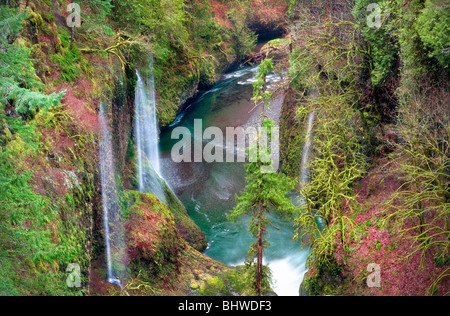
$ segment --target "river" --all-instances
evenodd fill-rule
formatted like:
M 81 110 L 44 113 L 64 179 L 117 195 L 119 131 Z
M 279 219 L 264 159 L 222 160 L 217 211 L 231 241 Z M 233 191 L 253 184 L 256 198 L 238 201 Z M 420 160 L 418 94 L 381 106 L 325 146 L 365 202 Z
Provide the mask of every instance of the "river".
M 204 253 L 211 258 L 229 265 L 238 265 L 244 262 L 250 243 L 254 241 L 247 230 L 246 224 L 248 219 L 244 218 L 236 224 L 226 220 L 226 214 L 231 211 L 236 204 L 235 197 L 246 185 L 244 163 L 232 162 L 186 162 L 176 163 L 172 160 L 171 153 L 173 146 L 180 140 L 171 138 L 173 130 L 178 127 L 187 127 L 194 135 L 194 119 L 201 119 L 203 130 L 212 126 L 220 128 L 225 136 L 225 127 L 247 126 L 254 123 L 258 114 L 254 108 L 252 83 L 257 72 L 257 66 L 247 66 L 226 74 L 209 90 L 201 92 L 197 97 L 176 119 L 170 126 L 162 131 L 160 138 L 161 171 L 164 178 L 188 210 L 189 215 L 206 234 L 208 246 Z M 309 251 L 301 249 L 300 244 L 292 240 L 294 230 L 291 223 L 276 217 L 271 220 L 281 230 L 269 229 L 269 241 L 271 246 L 266 249 L 263 261 L 271 268 L 273 275 L 273 290 L 280 296 L 297 296 L 301 282 L 306 271 L 305 264 Z M 282 101 L 282 97 L 275 100 L 267 112 L 277 117 Z M 273 85 L 282 78 L 272 73 L 268 78 L 268 86 Z M 211 140 L 203 140 L 204 145 Z

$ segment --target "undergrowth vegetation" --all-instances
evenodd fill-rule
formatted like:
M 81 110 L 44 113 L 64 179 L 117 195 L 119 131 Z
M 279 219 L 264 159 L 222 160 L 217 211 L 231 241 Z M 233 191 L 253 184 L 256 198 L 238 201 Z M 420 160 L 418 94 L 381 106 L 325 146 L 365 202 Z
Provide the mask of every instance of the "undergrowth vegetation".
M 314 157 L 310 163 L 311 181 L 301 190 L 304 197 L 303 211 L 297 220 L 299 238 L 312 245 L 313 250 L 308 262 L 315 272 L 304 283 L 313 294 L 342 294 L 349 290 L 349 281 L 342 280 L 342 273 L 354 273 L 351 269 L 358 260 L 356 254 L 363 249 L 361 238 L 355 235 L 355 227 L 360 224 L 361 209 L 377 209 L 375 215 L 378 223 L 375 235 L 390 230 L 390 238 L 398 238 L 396 247 L 388 247 L 378 239 L 369 248 L 376 252 L 396 252 L 399 261 L 415 263 L 420 258 L 419 268 L 425 279 L 429 278 L 426 289 L 418 294 L 448 294 L 446 286 L 449 275 L 448 259 L 450 247 L 449 222 L 450 210 L 448 190 L 450 184 L 449 163 L 449 139 L 448 74 L 448 28 L 448 1 L 379 1 L 359 0 L 353 5 L 345 2 L 339 7 L 323 7 L 321 15 L 314 14 L 322 5 L 298 3 L 294 7 L 292 28 L 297 47 L 291 55 L 291 86 L 296 89 L 298 98 L 298 120 L 303 123 L 308 113 L 317 112 L 314 140 Z M 401 185 L 385 194 L 392 194 L 381 204 L 368 204 L 358 186 L 372 169 L 376 169 L 385 156 L 392 160 L 383 166 L 396 176 Z M 371 11 L 366 8 L 373 3 L 380 6 L 380 26 L 374 26 L 367 23 Z M 385 280 L 380 293 L 398 293 L 398 286 Z M 333 276 L 326 268 L 337 264 L 343 269 Z M 398 250 L 398 242 L 410 245 L 410 250 Z M 328 282 L 331 288 L 326 287 L 323 282 Z

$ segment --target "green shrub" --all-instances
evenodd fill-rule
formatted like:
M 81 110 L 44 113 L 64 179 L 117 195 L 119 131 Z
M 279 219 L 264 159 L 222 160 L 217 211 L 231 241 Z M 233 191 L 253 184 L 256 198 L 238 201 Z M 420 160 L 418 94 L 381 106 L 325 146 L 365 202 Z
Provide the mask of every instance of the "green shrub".
M 445 1 L 429 0 L 425 2 L 425 8 L 423 9 L 416 22 L 415 27 L 422 41 L 429 52 L 428 56 L 436 58 L 443 67 L 448 68 L 450 64 L 450 12 L 449 14 L 450 1 Z

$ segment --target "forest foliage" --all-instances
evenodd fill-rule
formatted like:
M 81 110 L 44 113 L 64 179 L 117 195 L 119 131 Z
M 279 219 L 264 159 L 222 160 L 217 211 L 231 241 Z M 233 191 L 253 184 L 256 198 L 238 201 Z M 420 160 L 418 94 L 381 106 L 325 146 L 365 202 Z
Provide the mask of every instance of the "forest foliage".
M 314 140 L 314 157 L 310 163 L 311 181 L 302 188 L 304 198 L 303 211 L 297 220 L 298 230 L 296 237 L 311 245 L 313 250 L 308 261 L 322 271 L 321 267 L 336 265 L 336 248 L 344 251 L 343 265 L 350 256 L 350 246 L 354 229 L 352 220 L 360 208 L 358 198 L 353 189 L 375 162 L 388 153 L 392 161 L 385 166 L 396 172 L 403 183 L 385 204 L 381 214 L 385 227 L 394 227 L 401 238 L 412 240 L 410 252 L 403 254 L 404 261 L 419 253 L 423 263 L 426 257 L 434 257 L 438 267 L 448 266 L 450 245 L 449 222 L 450 210 L 448 190 L 450 185 L 449 152 L 448 62 L 449 58 L 449 1 L 380 1 L 358 0 L 351 8 L 352 16 L 342 19 L 331 16 L 322 20 L 304 8 L 309 6 L 300 4 L 295 8 L 301 13 L 295 24 L 296 36 L 302 39 L 302 46 L 291 54 L 290 80 L 300 94 L 298 117 L 303 122 L 309 112 L 317 111 Z M 427 294 L 437 294 L 437 284 L 450 276 L 448 267 L 429 284 Z M 375 17 L 368 8 L 373 3 L 377 5 L 380 13 L 378 27 L 367 21 Z M 386 136 L 386 127 L 395 134 L 396 142 Z
M 40 93 L 39 89 L 42 88 L 42 83 L 36 75 L 33 62 L 30 56 L 30 50 L 21 46 L 13 44 L 19 35 L 22 29 L 22 23 L 28 16 L 27 9 L 19 13 L 19 9 L 11 9 L 6 6 L 0 6 L 0 37 L 0 48 L 3 52 L 0 55 L 0 63 L 2 66 L 0 72 L 0 109 L 5 109 L 6 105 L 13 103 L 15 112 L 19 113 L 25 117 L 32 116 L 39 109 L 48 110 L 52 105 L 57 105 L 64 94 L 64 92 L 47 95 Z
M 162 124 L 167 125 L 174 119 L 180 102 L 179 98 L 183 90 L 198 84 L 202 87 L 211 85 L 215 82 L 217 73 L 224 70 L 224 65 L 230 64 L 248 54 L 255 43 L 257 37 L 246 27 L 246 18 L 249 8 L 245 1 L 239 1 L 228 8 L 226 14 L 228 24 L 220 23 L 216 18 L 210 1 L 202 0 L 198 1 L 160 0 L 147 1 L 137 0 L 127 0 L 123 1 L 113 1 L 112 19 L 117 27 L 131 34 L 142 34 L 147 40 L 151 47 L 151 52 L 155 59 L 155 76 L 159 95 L 161 99 L 159 103 L 159 117 Z

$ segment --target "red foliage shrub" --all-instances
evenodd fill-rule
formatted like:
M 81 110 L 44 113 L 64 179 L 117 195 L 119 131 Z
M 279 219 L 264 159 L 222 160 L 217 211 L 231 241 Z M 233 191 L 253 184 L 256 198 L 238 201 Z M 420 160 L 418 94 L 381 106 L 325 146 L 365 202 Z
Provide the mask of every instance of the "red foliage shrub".
M 362 226 L 366 227 L 364 233 L 360 234 L 358 240 L 352 239 L 349 247 L 352 251 L 347 258 L 341 244 L 335 251 L 338 264 L 346 263 L 343 275 L 351 284 L 346 289 L 350 292 L 345 294 L 404 296 L 418 296 L 425 295 L 427 290 L 438 275 L 444 271 L 446 267 L 438 267 L 431 252 L 427 253 L 425 258 L 421 258 L 422 253 L 418 252 L 406 259 L 411 252 L 412 240 L 406 237 L 401 238 L 395 227 L 389 230 L 380 225 L 380 220 L 385 209 L 383 205 L 399 187 L 402 183 L 396 174 L 384 167 L 386 160 L 378 161 L 378 167 L 362 180 L 357 191 L 359 201 L 366 209 L 355 216 L 353 231 Z M 364 278 L 370 274 L 367 269 L 369 263 L 375 263 L 379 265 L 381 270 L 381 287 L 368 287 Z M 441 295 L 446 293 L 450 288 L 450 281 L 447 277 L 437 287 Z M 413 227 L 411 223 L 402 229 Z M 425 259 L 422 266 L 421 259 Z M 394 170 L 395 166 L 390 167 Z
M 228 28 L 232 28 L 232 26 L 231 22 L 228 18 L 229 6 L 228 6 L 224 3 L 217 1 L 212 0 L 211 2 L 210 0 L 211 7 L 211 11 L 214 15 L 214 20 L 224 27 Z

